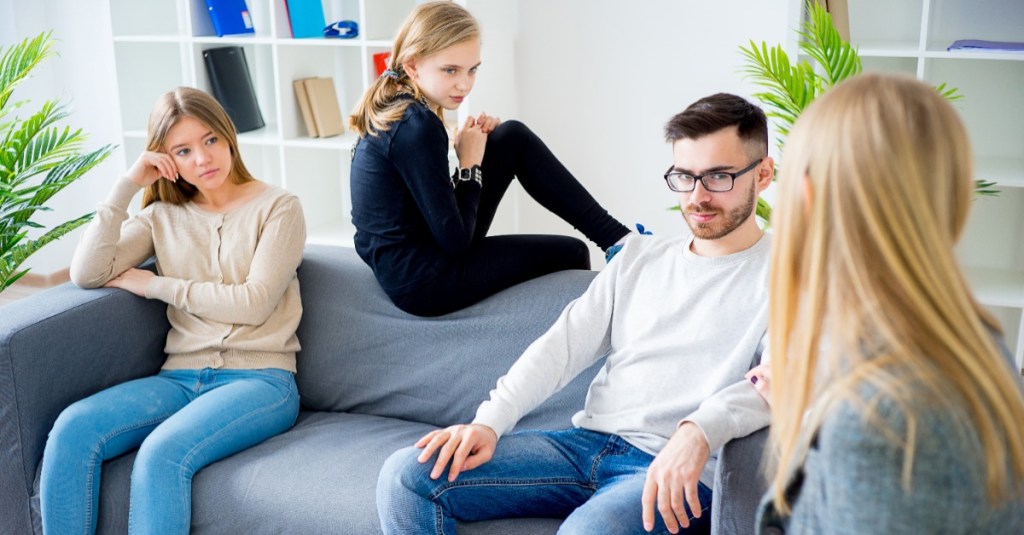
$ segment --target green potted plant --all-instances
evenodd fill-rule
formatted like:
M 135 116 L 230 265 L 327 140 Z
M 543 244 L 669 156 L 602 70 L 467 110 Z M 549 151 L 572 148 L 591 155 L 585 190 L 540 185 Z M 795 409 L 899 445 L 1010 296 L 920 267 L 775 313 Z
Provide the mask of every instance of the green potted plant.
M 753 95 L 765 105 L 767 116 L 776 120 L 780 136 L 777 142 L 780 152 L 783 148 L 786 136 L 801 113 L 815 98 L 840 82 L 861 72 L 862 64 L 857 49 L 842 39 L 832 22 L 832 17 L 824 7 L 814 0 L 807 0 L 807 17 L 798 33 L 798 46 L 803 53 L 814 61 L 800 60 L 793 64 L 780 44 L 770 48 L 764 41 L 759 45 L 751 41 L 748 47 L 740 47 L 747 63 L 743 72 L 766 90 Z M 975 190 L 977 195 L 998 195 L 994 182 L 977 180 Z M 956 88 L 949 88 L 943 83 L 936 87 L 937 91 L 952 102 L 962 98 Z M 771 213 L 771 206 L 759 197 L 756 215 L 767 224 Z
M 16 115 L 29 101 L 11 101 L 13 91 L 41 61 L 53 55 L 51 32 L 46 32 L 4 49 L 0 48 L 0 293 L 27 273 L 28 269 L 19 269 L 20 265 L 39 249 L 91 220 L 94 213 L 86 214 L 43 231 L 44 227 L 31 219 L 38 212 L 51 210 L 46 205 L 49 199 L 103 161 L 114 149 L 108 144 L 91 152 L 83 152 L 82 146 L 86 136 L 80 129 L 74 130 L 56 124 L 69 116 L 66 104 L 49 100 L 25 118 Z M 29 231 L 42 233 L 38 237 L 30 238 Z

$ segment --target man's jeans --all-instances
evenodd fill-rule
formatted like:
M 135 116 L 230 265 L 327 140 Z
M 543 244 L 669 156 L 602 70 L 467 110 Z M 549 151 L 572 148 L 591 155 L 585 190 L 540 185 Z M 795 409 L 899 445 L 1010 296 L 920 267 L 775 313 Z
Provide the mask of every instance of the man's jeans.
M 399 450 L 388 459 L 380 473 L 377 489 L 378 514 L 385 534 L 456 534 L 456 520 L 468 522 L 507 517 L 567 517 L 558 533 L 583 534 L 648 534 L 643 530 L 641 498 L 647 470 L 654 457 L 618 437 L 581 429 L 555 431 L 527 431 L 510 434 L 500 439 L 492 460 L 475 469 L 461 473 L 454 482 L 447 482 L 447 471 L 436 481 L 428 477 L 436 457 L 421 465 L 416 458 L 422 450 L 414 447 Z M 710 525 L 711 490 L 700 483 L 701 518 L 691 522 L 691 527 L 682 533 L 706 533 Z M 654 533 L 668 533 L 658 512 Z
M 292 427 L 298 415 L 299 401 L 293 373 L 278 369 L 240 370 L 164 370 L 156 376 L 130 381 L 102 391 L 69 406 L 59 416 L 49 436 L 43 457 L 40 486 L 41 513 L 44 533 L 66 535 L 95 533 L 102 462 L 139 447 L 131 475 L 129 532 L 133 534 L 188 534 L 190 525 L 192 477 L 200 468 L 257 444 Z

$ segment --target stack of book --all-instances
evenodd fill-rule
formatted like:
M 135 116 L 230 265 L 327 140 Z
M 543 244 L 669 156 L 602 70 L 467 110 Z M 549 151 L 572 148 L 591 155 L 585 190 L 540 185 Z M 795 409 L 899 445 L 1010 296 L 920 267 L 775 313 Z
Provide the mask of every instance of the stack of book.
M 308 135 L 315 138 L 330 137 L 344 133 L 345 129 L 335 91 L 333 79 L 329 78 L 307 78 L 295 80 L 293 84 L 296 96 L 306 127 Z

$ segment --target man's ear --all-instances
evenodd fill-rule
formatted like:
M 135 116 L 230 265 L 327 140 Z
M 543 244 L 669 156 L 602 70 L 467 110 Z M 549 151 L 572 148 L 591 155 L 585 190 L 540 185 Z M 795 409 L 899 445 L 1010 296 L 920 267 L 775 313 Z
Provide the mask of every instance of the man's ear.
M 771 156 L 766 156 L 757 169 L 757 175 L 756 179 L 758 192 L 764 191 L 772 182 L 775 170 L 774 161 Z

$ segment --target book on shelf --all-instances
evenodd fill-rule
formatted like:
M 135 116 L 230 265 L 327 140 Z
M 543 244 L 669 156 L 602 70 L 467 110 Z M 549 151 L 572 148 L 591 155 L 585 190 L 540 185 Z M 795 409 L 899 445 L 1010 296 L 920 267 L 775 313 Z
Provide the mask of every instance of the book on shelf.
M 345 130 L 335 90 L 333 78 L 309 78 L 294 80 L 293 85 L 306 128 L 310 137 L 329 137 L 343 134 Z
M 217 36 L 222 37 L 226 35 L 243 34 L 254 34 L 254 28 L 246 0 L 205 0 L 214 30 Z
M 833 25 L 836 30 L 844 41 L 850 42 L 849 12 L 848 7 L 848 0 L 818 0 L 819 4 L 824 5 L 831 17 Z
M 968 39 L 966 40 L 955 40 L 947 49 L 947 51 L 966 51 L 989 52 L 1009 52 L 1024 53 L 1024 42 L 1006 42 Z
M 259 129 L 265 125 L 258 103 L 245 56 L 244 49 L 240 46 L 229 46 L 203 50 L 204 61 L 208 75 L 212 94 L 225 109 L 239 133 Z
M 326 24 L 321 0 L 284 0 L 286 7 L 292 38 L 324 37 L 324 28 Z

